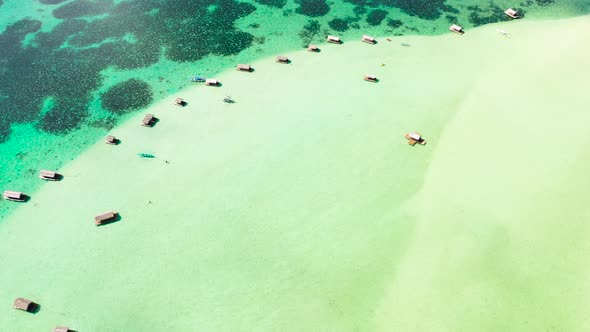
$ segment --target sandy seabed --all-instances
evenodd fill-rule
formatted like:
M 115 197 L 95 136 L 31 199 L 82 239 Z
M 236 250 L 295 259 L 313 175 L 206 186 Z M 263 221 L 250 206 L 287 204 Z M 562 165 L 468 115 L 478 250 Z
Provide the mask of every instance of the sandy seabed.
M 64 180 L 45 185 L 0 225 L 0 331 L 48 331 L 60 324 L 82 331 L 279 331 L 362 331 L 587 330 L 589 233 L 589 166 L 590 47 L 583 31 L 590 31 L 589 16 L 566 20 L 509 22 L 470 30 L 461 36 L 379 38 L 376 46 L 348 40 L 341 45 L 322 44 L 320 53 L 301 51 L 286 53 L 293 62 L 285 66 L 269 58 L 253 63 L 254 73 L 229 71 L 219 76 L 222 87 L 194 86 L 147 110 L 161 120 L 152 128 L 141 127 L 142 113 L 111 132 L 122 140 L 116 147 L 99 142 L 61 170 Z M 30 298 L 42 306 L 36 315 L 15 311 L 10 305 L 16 297 Z M 120 212 L 121 221 L 96 228 L 92 217 L 109 210 Z M 402 136 L 413 129 L 422 132 L 428 145 L 410 147 Z M 189 104 L 182 108 L 171 105 L 174 97 L 183 97 Z M 375 74 L 381 81 L 373 84 L 362 80 L 364 74 Z M 143 160 L 137 153 L 151 153 L 157 158 Z M 237 103 L 222 102 L 230 95 Z

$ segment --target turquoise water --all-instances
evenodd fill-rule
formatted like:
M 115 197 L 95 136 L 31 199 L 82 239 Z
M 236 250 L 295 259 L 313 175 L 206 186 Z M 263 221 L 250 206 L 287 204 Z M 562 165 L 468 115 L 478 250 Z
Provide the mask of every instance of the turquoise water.
M 248 62 L 258 58 L 322 42 L 327 34 L 338 34 L 344 39 L 357 39 L 361 34 L 384 35 L 445 34 L 450 23 L 459 23 L 466 28 L 508 19 L 502 12 L 509 6 L 522 11 L 526 19 L 573 16 L 590 12 L 588 1 L 528 0 L 517 3 L 506 1 L 493 1 L 482 4 L 478 1 L 415 1 L 355 0 L 330 2 L 319 0 L 261 0 L 240 2 L 228 0 L 184 1 L 39 0 L 32 3 L 18 0 L 0 1 L 0 168 L 0 188 L 32 193 L 41 183 L 35 175 L 40 168 L 57 169 L 78 155 L 122 120 L 161 99 L 191 84 L 187 78 L 192 75 L 212 76 L 240 62 Z M 0 205 L 0 219 L 16 206 L 2 201 Z

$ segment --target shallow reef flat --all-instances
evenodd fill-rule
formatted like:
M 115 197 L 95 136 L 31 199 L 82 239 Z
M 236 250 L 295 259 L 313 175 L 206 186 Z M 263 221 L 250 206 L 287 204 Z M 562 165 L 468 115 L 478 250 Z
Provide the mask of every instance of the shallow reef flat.
M 49 330 L 59 323 L 81 331 L 244 330 L 403 331 L 587 329 L 588 267 L 584 262 L 589 252 L 586 220 L 590 211 L 584 199 L 590 192 L 585 170 L 590 166 L 588 121 L 589 49 L 581 32 L 590 30 L 590 17 L 563 20 L 506 22 L 433 37 L 378 36 L 375 46 L 360 42 L 361 34 L 340 44 L 320 44 L 321 52 L 285 52 L 290 64 L 276 63 L 274 56 L 251 62 L 254 72 L 227 71 L 215 76 L 221 86 L 195 86 L 173 94 L 108 132 L 121 140 L 119 146 L 98 142 L 61 169 L 62 181 L 45 184 L 0 224 L 1 297 L 7 304 L 0 307 L 0 330 L 17 331 Z M 20 296 L 42 305 L 35 315 L 14 311 L 7 303 Z M 93 217 L 108 211 L 119 212 L 116 222 L 96 227 Z M 422 133 L 428 144 L 409 146 L 403 135 L 414 130 Z M 152 128 L 140 125 L 146 112 L 159 118 Z M 188 103 L 180 108 L 172 103 L 177 96 Z M 362 80 L 368 73 L 379 79 L 376 83 Z M 138 153 L 150 154 L 153 158 L 141 158 Z
M 322 42 L 327 34 L 334 34 L 350 41 L 363 34 L 378 36 L 436 35 L 447 33 L 450 23 L 457 23 L 468 29 L 486 24 L 511 20 L 503 12 L 507 7 L 514 6 L 527 20 L 582 15 L 590 12 L 587 0 L 526 0 L 513 2 L 466 0 L 374 0 L 370 1 L 280 0 L 214 0 L 205 2 L 189 0 L 163 1 L 156 0 L 134 1 L 91 0 L 42 0 L 36 1 L 0 0 L 0 176 L 0 188 L 10 187 L 29 192 L 38 189 L 39 183 L 29 174 L 39 168 L 60 168 L 81 153 L 112 128 L 146 107 L 166 98 L 191 84 L 187 79 L 191 75 L 213 76 L 232 67 L 235 62 L 247 62 Z M 12 211 L 11 205 L 0 205 L 0 220 Z

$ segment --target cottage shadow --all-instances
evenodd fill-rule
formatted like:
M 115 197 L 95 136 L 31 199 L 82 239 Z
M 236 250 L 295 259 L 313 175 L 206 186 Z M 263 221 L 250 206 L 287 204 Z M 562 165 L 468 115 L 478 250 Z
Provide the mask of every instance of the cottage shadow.
M 34 303 L 31 303 L 28 310 L 26 311 L 32 314 L 37 314 L 41 309 L 41 305 L 33 302 Z

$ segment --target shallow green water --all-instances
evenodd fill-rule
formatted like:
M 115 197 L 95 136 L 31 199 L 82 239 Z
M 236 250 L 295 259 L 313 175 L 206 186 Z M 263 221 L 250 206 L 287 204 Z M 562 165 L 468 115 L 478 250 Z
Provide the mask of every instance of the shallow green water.
M 0 188 L 32 193 L 41 183 L 30 174 L 41 168 L 60 168 L 126 117 L 125 113 L 138 111 L 124 108 L 135 105 L 140 109 L 189 85 L 188 76 L 196 75 L 212 76 L 238 62 L 249 62 L 258 58 L 299 48 L 310 43 L 321 43 L 327 34 L 338 34 L 345 40 L 356 39 L 363 34 L 384 35 L 445 34 L 450 23 L 459 23 L 466 27 L 508 19 L 501 13 L 505 7 L 515 7 L 522 11 L 527 19 L 581 15 L 589 11 L 588 1 L 526 1 L 517 4 L 507 1 L 495 1 L 487 4 L 452 1 L 401 1 L 394 3 L 379 1 L 276 1 L 241 2 L 225 1 L 89 1 L 85 0 L 24 2 L 16 0 L 5 0 L 0 8 L 0 29 L 5 31 L 0 37 L 4 46 L 0 52 L 2 83 L 0 87 L 0 172 Z M 114 97 L 113 105 L 121 105 L 117 111 L 104 109 L 100 96 L 111 88 L 130 79 L 138 79 L 147 83 L 148 91 L 134 95 L 135 88 Z M 13 205 L 0 203 L 0 217 L 9 212 Z

